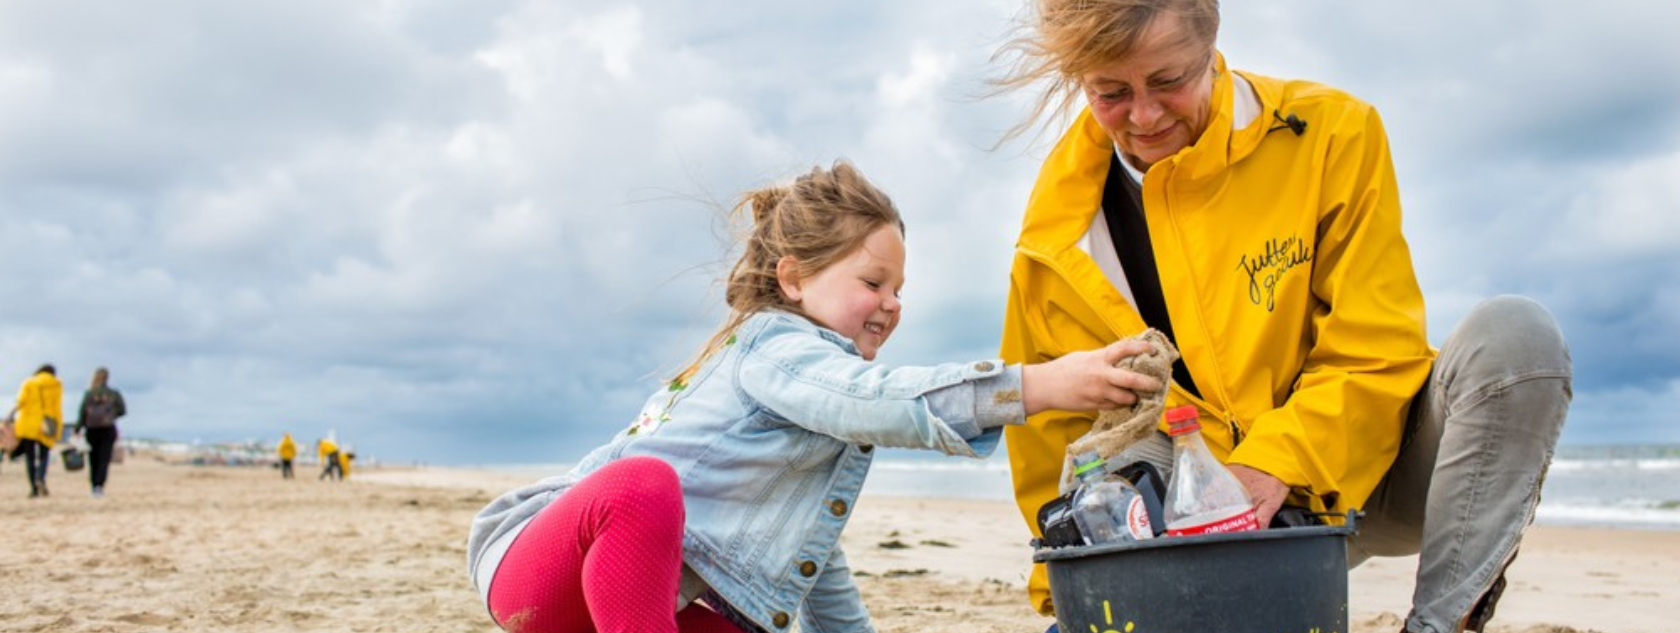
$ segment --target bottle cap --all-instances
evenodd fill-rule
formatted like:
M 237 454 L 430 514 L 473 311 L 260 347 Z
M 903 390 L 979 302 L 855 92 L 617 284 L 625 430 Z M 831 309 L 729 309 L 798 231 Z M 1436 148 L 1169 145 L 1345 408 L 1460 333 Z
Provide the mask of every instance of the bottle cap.
M 1076 477 L 1092 470 L 1103 466 L 1105 462 L 1095 451 L 1087 451 L 1074 457 L 1073 461 L 1075 467 L 1074 474 Z
M 1195 405 L 1185 405 L 1168 410 L 1165 417 L 1169 425 L 1168 436 L 1176 436 L 1199 430 L 1200 424 L 1198 419 L 1199 413 Z

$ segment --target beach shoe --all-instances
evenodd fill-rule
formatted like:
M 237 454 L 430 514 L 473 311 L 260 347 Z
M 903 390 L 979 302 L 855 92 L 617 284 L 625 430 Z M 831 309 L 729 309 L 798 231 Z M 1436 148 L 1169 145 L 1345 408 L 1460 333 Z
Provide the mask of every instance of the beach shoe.
M 94 487 L 91 491 L 90 496 L 96 499 L 105 497 L 102 487 Z
M 1052 623 L 1047 630 L 1046 633 L 1059 633 L 1059 629 L 1057 623 Z
M 1507 586 L 1506 574 L 1520 552 L 1520 548 L 1513 551 L 1495 581 L 1484 595 L 1479 599 L 1466 618 L 1463 630 L 1480 632 L 1484 631 L 1487 624 L 1494 615 L 1496 605 Z

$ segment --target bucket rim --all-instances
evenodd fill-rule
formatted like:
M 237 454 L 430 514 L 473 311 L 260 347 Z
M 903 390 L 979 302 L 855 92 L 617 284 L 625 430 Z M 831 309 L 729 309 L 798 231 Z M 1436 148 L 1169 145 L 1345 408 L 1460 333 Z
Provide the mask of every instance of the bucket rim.
M 1356 517 L 1361 516 L 1357 511 L 1349 511 L 1344 525 L 1328 525 L 1265 529 L 1252 531 L 1155 538 L 1139 541 L 1123 541 L 1093 545 L 1034 549 L 1033 562 L 1038 563 L 1069 560 L 1120 552 L 1194 546 L 1243 541 L 1259 541 L 1323 537 L 1348 537 L 1357 533 Z

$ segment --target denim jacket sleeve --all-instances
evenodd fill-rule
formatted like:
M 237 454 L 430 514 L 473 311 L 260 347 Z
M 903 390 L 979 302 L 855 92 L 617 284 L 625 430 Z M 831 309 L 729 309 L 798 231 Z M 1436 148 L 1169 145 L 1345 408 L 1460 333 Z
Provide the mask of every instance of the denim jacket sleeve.
M 874 628 L 852 576 L 843 552 L 837 547 L 805 599 L 804 607 L 800 611 L 799 629 L 803 633 L 874 633 Z
M 1012 424 L 1021 424 L 1025 418 L 1022 383 L 1022 370 L 1020 365 L 1007 365 L 1002 372 L 996 375 L 933 390 L 926 394 L 931 412 L 937 417 L 944 420 L 965 439 L 975 439 L 987 429 Z
M 975 401 L 992 395 L 998 384 L 1008 384 L 1006 368 L 999 360 L 944 364 L 932 366 L 890 368 L 867 361 L 831 341 L 791 329 L 765 333 L 741 359 L 739 384 L 748 397 L 791 423 L 851 443 L 890 447 L 931 449 L 954 455 L 983 456 L 995 449 L 1003 424 L 1019 424 L 1023 418 L 1020 407 L 976 406 Z M 991 388 L 967 390 L 969 402 L 936 412 L 931 404 L 930 392 L 969 383 L 982 383 Z

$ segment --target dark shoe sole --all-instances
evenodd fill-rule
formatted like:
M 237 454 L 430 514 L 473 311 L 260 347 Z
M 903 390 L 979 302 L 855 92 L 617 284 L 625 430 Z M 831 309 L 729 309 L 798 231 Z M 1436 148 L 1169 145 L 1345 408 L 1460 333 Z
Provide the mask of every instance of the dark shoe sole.
M 1478 601 L 1466 618 L 1465 631 L 1481 632 L 1494 615 L 1497 604 L 1507 586 L 1505 574 L 1516 557 L 1516 551 L 1488 590 Z

